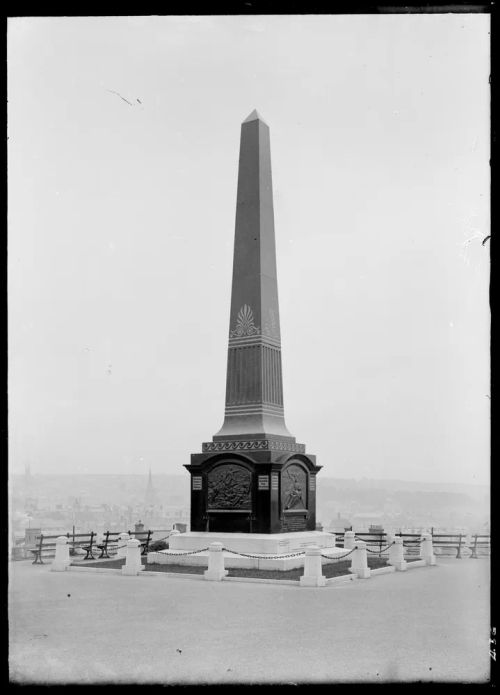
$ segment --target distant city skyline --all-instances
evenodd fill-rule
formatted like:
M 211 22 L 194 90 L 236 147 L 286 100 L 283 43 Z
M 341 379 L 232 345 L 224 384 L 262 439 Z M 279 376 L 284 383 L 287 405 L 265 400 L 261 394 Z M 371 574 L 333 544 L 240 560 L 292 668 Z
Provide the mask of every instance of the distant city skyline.
M 8 19 L 8 202 L 9 468 L 20 474 L 29 463 L 32 473 L 164 473 L 189 476 L 182 466 L 221 427 L 223 417 L 240 122 L 256 107 L 270 127 L 282 344 L 285 421 L 291 433 L 317 457 L 321 477 L 488 484 L 490 463 L 489 284 L 489 62 L 489 15 L 431 15 L 155 17 L 45 17 Z

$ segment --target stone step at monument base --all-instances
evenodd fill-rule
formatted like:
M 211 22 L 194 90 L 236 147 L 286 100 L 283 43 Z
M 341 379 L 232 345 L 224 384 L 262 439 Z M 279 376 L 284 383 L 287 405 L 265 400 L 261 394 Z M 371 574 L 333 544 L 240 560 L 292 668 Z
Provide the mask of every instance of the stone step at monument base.
M 276 559 L 262 557 L 258 558 L 250 558 L 236 555 L 223 550 L 225 569 L 234 568 L 257 569 L 265 570 L 284 571 L 304 567 L 304 556 L 288 558 Z M 201 566 L 207 569 L 209 552 L 207 551 L 194 555 L 186 555 L 180 556 L 176 554 L 179 551 L 164 550 L 156 552 L 149 552 L 147 558 L 148 564 L 195 566 Z M 333 558 L 322 558 L 322 565 L 330 564 L 336 561 L 334 555 L 342 555 L 346 552 L 342 548 L 328 549 L 328 552 Z
M 227 533 L 203 532 L 191 532 L 170 536 L 169 549 L 148 554 L 148 563 L 192 565 L 208 565 L 208 551 L 195 555 L 179 555 L 175 553 L 206 549 L 212 542 L 219 542 L 226 548 L 237 553 L 267 555 L 273 557 L 251 558 L 236 555 L 230 552 L 224 552 L 225 567 L 266 569 L 283 571 L 304 566 L 304 556 L 288 558 L 274 558 L 277 556 L 304 550 L 313 544 L 325 549 L 331 556 L 345 554 L 344 548 L 335 548 L 335 535 L 320 531 L 273 534 Z M 327 563 L 333 561 L 325 558 L 322 562 Z
M 225 547 L 238 552 L 277 555 L 304 549 L 311 545 L 317 545 L 322 548 L 335 548 L 335 535 L 322 531 L 303 531 L 271 534 L 259 533 L 193 532 L 171 535 L 169 539 L 169 549 L 183 551 L 199 550 L 207 547 L 214 542 L 220 542 Z

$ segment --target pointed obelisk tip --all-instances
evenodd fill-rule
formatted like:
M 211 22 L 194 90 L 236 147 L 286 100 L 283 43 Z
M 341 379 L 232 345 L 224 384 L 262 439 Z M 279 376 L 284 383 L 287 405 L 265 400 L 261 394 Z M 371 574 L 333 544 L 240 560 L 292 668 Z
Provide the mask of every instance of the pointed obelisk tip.
M 266 121 L 265 121 L 257 111 L 255 108 L 249 115 L 243 122 L 243 123 L 247 123 L 253 121 L 258 120 L 267 125 Z

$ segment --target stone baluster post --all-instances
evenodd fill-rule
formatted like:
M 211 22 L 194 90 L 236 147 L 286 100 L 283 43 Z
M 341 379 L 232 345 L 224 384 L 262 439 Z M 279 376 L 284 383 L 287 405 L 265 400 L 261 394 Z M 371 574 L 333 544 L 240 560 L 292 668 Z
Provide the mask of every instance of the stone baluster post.
M 141 560 L 140 547 L 141 545 L 139 540 L 132 538 L 127 541 L 126 552 L 126 561 L 121 571 L 123 575 L 137 575 L 140 571 L 144 570 Z
M 393 537 L 394 544 L 389 550 L 389 557 L 388 564 L 395 567 L 396 570 L 401 571 L 405 571 L 407 568 L 407 563 L 404 558 L 403 539 L 402 537 Z
M 212 542 L 209 547 L 208 568 L 204 572 L 204 576 L 205 580 L 220 581 L 229 573 L 224 567 L 224 563 L 223 544 L 219 542 Z
M 122 558 L 126 557 L 127 551 L 127 542 L 131 539 L 128 533 L 124 532 L 118 537 L 116 558 Z
M 420 558 L 425 561 L 426 565 L 436 565 L 436 559 L 434 555 L 433 550 L 432 535 L 429 533 L 423 533 L 421 537 L 420 552 Z
M 67 570 L 71 562 L 69 554 L 68 538 L 65 536 L 61 536 L 56 539 L 56 544 L 55 557 L 53 562 L 51 566 L 51 571 L 63 571 Z
M 304 565 L 304 572 L 300 579 L 300 586 L 316 586 L 314 587 L 326 586 L 326 578 L 322 573 L 322 566 L 321 555 L 322 549 L 316 545 L 310 545 L 306 550 Z
M 394 542 L 395 536 L 392 532 L 386 532 L 386 538 L 384 543 L 384 547 Z M 390 553 L 390 548 L 388 551 L 384 551 Z
M 353 531 L 346 531 L 344 534 L 344 548 L 346 549 L 350 549 L 354 548 L 355 540 L 355 532 Z
M 362 541 L 356 541 L 354 546 L 356 549 L 352 555 L 352 558 L 350 571 L 358 576 L 358 578 L 369 578 L 371 575 L 371 571 L 368 567 L 367 559 L 366 542 Z

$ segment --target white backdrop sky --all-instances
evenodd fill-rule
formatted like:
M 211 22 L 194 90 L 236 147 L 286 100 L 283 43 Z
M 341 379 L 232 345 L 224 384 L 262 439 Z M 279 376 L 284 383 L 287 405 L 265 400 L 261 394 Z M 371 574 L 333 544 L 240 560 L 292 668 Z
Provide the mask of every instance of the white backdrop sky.
M 489 242 L 480 243 L 489 233 L 489 19 L 488 15 L 425 15 L 112 18 L 17 18 L 8 22 L 8 154 L 9 426 L 11 471 L 21 471 L 29 461 L 33 473 L 124 472 L 183 473 L 182 465 L 222 426 L 240 124 L 255 107 L 270 126 L 284 375 L 285 416 L 289 430 L 315 454 L 325 476 L 482 483 L 489 481 Z

